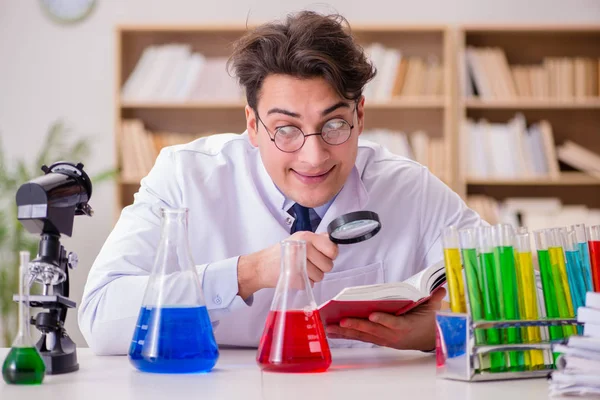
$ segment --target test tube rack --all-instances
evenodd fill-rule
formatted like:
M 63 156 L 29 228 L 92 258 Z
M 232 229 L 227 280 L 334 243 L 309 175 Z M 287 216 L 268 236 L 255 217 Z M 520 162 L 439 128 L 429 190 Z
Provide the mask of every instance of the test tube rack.
M 550 373 L 555 370 L 551 364 L 542 369 L 520 371 L 490 372 L 481 369 L 479 357 L 492 352 L 503 351 L 552 350 L 557 341 L 545 341 L 534 343 L 487 345 L 477 345 L 475 339 L 475 329 L 500 328 L 518 328 L 536 326 L 540 327 L 574 325 L 579 325 L 576 319 L 552 319 L 548 318 L 536 320 L 484 321 L 473 321 L 468 314 L 440 311 L 436 313 L 437 337 L 436 351 L 437 367 L 436 377 L 446 379 L 472 382 L 534 378 L 547 378 Z

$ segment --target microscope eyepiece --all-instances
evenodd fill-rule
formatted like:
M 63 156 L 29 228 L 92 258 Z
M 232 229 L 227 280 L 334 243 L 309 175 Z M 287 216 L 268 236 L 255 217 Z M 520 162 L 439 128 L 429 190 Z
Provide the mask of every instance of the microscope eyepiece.
M 29 232 L 38 234 L 47 233 L 71 236 L 75 215 L 92 215 L 93 211 L 88 203 L 92 193 L 92 182 L 80 163 L 58 162 L 49 166 L 42 166 L 45 175 L 35 178 L 24 184 L 17 191 L 16 198 L 18 217 L 22 224 Z

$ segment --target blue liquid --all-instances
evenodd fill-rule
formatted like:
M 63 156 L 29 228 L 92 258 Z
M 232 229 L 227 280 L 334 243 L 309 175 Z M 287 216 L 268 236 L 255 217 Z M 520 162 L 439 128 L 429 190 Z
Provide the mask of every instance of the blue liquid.
M 219 356 L 218 348 L 214 336 L 210 319 L 206 307 L 172 307 L 160 308 L 142 307 L 138 319 L 129 352 L 130 362 L 138 369 L 145 372 L 166 373 L 181 373 L 208 372 L 214 367 Z
M 586 291 L 594 291 L 591 270 L 589 251 L 588 242 L 578 242 L 579 251 L 582 262 L 582 267 L 585 271 L 584 275 L 586 286 Z
M 566 259 L 566 264 L 571 295 L 575 314 L 578 308 L 584 306 L 585 300 L 586 286 L 584 276 L 584 271 L 580 257 L 579 251 L 565 251 Z

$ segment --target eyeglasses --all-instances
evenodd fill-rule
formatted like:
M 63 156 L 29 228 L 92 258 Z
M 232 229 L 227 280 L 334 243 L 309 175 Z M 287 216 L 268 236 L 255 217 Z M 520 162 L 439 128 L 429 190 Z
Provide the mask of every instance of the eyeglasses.
M 341 118 L 335 118 L 326 122 L 320 132 L 305 135 L 301 129 L 293 125 L 281 126 L 276 129 L 273 136 L 260 117 L 257 110 L 255 109 L 256 116 L 267 132 L 271 140 L 279 150 L 288 153 L 292 153 L 301 149 L 306 141 L 306 138 L 312 136 L 321 136 L 324 142 L 330 145 L 340 145 L 346 142 L 350 137 L 354 124 L 350 125 L 347 121 Z M 353 118 L 356 110 L 356 105 L 353 112 Z

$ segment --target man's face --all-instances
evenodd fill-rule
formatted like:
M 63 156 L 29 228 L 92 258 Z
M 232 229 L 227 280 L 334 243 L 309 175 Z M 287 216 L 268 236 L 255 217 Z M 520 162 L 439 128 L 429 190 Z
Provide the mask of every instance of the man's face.
M 250 140 L 254 146 L 258 146 L 264 166 L 274 182 L 286 197 L 307 207 L 317 207 L 326 203 L 337 194 L 345 183 L 356 161 L 359 134 L 363 131 L 364 97 L 357 103 L 341 98 L 329 84 L 322 78 L 299 79 L 288 75 L 270 75 L 264 80 L 258 99 L 258 114 L 260 122 L 251 107 L 246 107 L 247 128 Z M 271 139 L 279 128 L 293 126 L 299 128 L 307 135 L 320 132 L 327 123 L 340 125 L 340 118 L 353 127 L 349 139 L 340 145 L 329 145 L 318 135 L 307 137 L 303 146 L 297 151 L 289 153 L 280 150 Z

